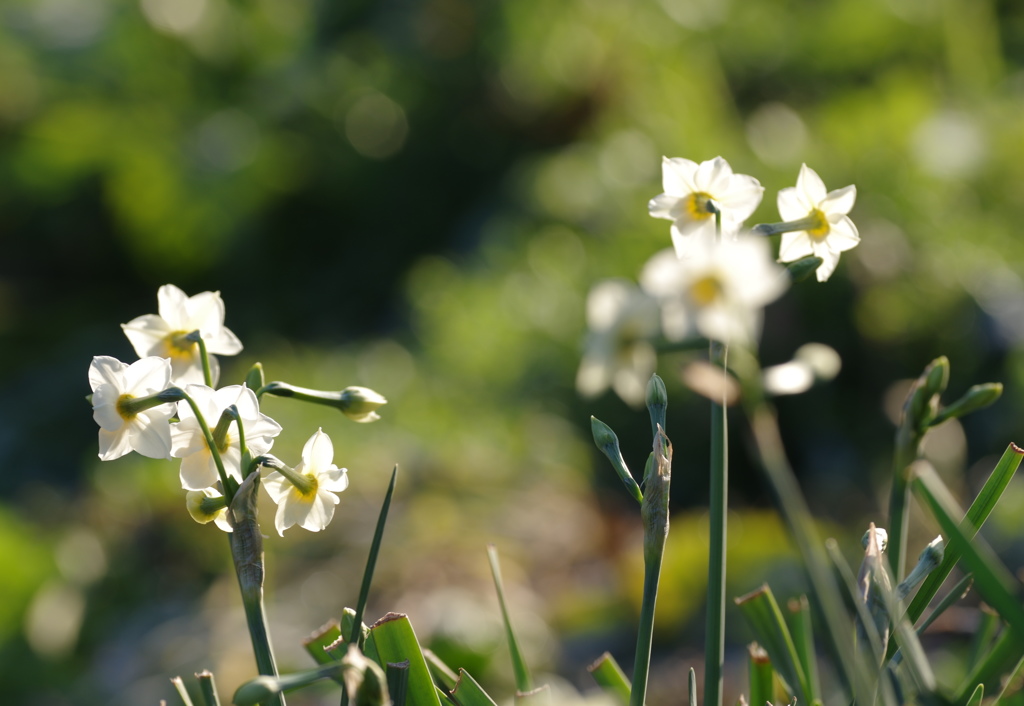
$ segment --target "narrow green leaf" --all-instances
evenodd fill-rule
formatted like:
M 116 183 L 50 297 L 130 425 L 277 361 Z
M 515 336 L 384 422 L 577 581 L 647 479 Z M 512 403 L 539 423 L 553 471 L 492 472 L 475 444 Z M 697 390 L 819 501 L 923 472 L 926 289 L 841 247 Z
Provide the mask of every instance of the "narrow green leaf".
M 961 512 L 952 496 L 933 469 L 925 462 L 915 462 L 914 467 L 914 476 L 911 483 L 913 489 L 929 507 L 945 533 L 949 536 L 951 547 L 961 553 L 964 562 L 974 575 L 979 593 L 1002 617 L 1014 632 L 1017 640 L 1024 644 L 1024 610 L 1015 594 L 1019 585 L 991 549 L 975 532 L 965 531 L 962 527 Z
M 405 706 L 408 692 L 409 660 L 404 660 L 400 663 L 385 663 L 385 673 L 389 692 L 393 706 Z
M 496 547 L 492 544 L 487 547 L 488 557 L 498 599 L 510 652 L 517 691 L 527 693 L 532 691 L 532 678 L 513 629 L 505 595 L 498 556 Z
M 337 620 L 333 619 L 316 630 L 302 642 L 304 648 L 317 664 L 325 664 L 336 660 L 326 653 L 326 647 L 333 645 L 341 636 L 341 629 Z
M 688 684 L 689 706 L 698 706 L 695 670 L 691 667 L 688 673 Z
M 220 706 L 220 702 L 216 690 L 215 682 L 213 673 L 205 669 L 204 671 L 196 674 L 196 678 L 199 685 L 199 689 L 206 706 Z
M 470 674 L 463 669 L 460 669 L 457 682 L 451 693 L 452 698 L 460 706 L 496 706 L 496 702 L 488 695 Z
M 750 698 L 749 703 L 760 706 L 774 701 L 774 670 L 768 654 L 757 642 L 748 644 L 748 672 L 750 688 Z
M 383 664 L 398 663 L 408 659 L 409 663 L 408 697 L 406 702 L 408 706 L 441 706 L 420 646 L 407 615 L 389 612 L 371 627 L 367 645 L 372 644 Z
M 785 682 L 791 694 L 797 697 L 799 703 L 811 703 L 811 691 L 791 634 L 779 607 L 769 586 L 763 585 L 751 593 L 733 600 L 753 629 L 755 636 L 770 659 L 773 667 Z
M 181 677 L 175 677 L 170 680 L 174 686 L 184 706 L 194 706 L 192 701 Z
M 788 622 L 798 658 L 806 678 L 809 695 L 809 704 L 813 705 L 821 702 L 821 691 L 813 632 L 813 628 L 810 604 L 806 595 L 802 595 L 798 598 L 790 599 L 787 603 Z
M 374 571 L 382 540 L 389 509 L 396 485 L 398 466 L 396 465 L 393 470 L 389 485 L 384 498 L 371 544 L 353 620 L 354 626 L 361 626 L 366 604 L 368 598 Z M 360 633 L 355 641 L 358 646 L 362 647 L 365 637 Z M 353 633 L 345 633 L 346 639 L 352 641 Z
M 517 706 L 548 706 L 551 702 L 551 698 L 550 687 L 547 685 L 543 685 L 534 689 L 525 692 L 521 691 L 517 691 L 514 698 L 514 704 Z
M 435 683 L 439 684 L 449 691 L 455 688 L 458 681 L 458 675 L 432 651 L 427 648 L 423 648 L 422 652 Z
M 965 703 L 977 684 L 989 682 L 1007 670 L 1014 661 L 1018 659 L 1017 666 L 1013 671 L 1019 669 L 1020 662 L 1024 657 L 1020 646 L 1011 630 L 1004 629 L 995 640 L 986 654 L 974 665 L 957 690 L 956 703 Z
M 961 527 L 965 535 L 972 538 L 988 518 L 1024 458 L 1024 450 L 1011 443 L 992 472 L 972 504 Z M 907 617 L 912 622 L 916 622 L 960 558 L 959 549 L 947 545 L 943 562 L 925 580 L 911 602 L 907 610 Z
M 922 623 L 915 628 L 918 636 L 923 635 L 927 628 L 951 606 L 966 595 L 973 584 L 973 575 L 967 574 L 948 592 Z M 890 664 L 893 667 L 897 666 L 903 659 L 902 653 L 898 648 L 892 657 Z M 896 644 L 894 639 L 890 644 Z
M 1005 680 L 1002 688 L 994 703 L 997 704 L 1001 703 L 1005 697 L 1017 691 L 1020 686 L 1020 682 L 1018 678 L 1024 665 L 1024 657 L 1022 657 L 1008 674 Z
M 979 683 L 968 700 L 966 706 L 980 706 L 984 696 L 984 685 Z
M 992 643 L 1002 624 L 1000 616 L 983 603 L 978 609 L 979 621 L 972 637 L 968 655 L 965 661 L 969 670 L 974 668 L 991 647 Z
M 617 662 L 609 652 L 605 652 L 593 663 L 587 668 L 597 684 L 612 698 L 623 706 L 628 705 L 631 689 L 630 682 Z

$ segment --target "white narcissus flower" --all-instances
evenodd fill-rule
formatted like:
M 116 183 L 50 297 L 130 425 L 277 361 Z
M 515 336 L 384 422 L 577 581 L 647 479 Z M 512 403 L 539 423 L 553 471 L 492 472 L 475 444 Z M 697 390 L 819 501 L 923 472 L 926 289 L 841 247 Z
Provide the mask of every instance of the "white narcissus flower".
M 158 290 L 158 315 L 150 314 L 140 316 L 121 326 L 139 356 L 157 356 L 171 359 L 172 377 L 176 384 L 204 383 L 199 345 L 183 338 L 198 329 L 209 354 L 212 381 L 215 386 L 219 376 L 219 365 L 212 354 L 234 355 L 242 351 L 242 345 L 234 333 L 224 326 L 225 306 L 218 292 L 203 292 L 190 297 L 177 287 L 168 283 Z
M 149 458 L 168 458 L 171 447 L 170 434 L 170 419 L 175 411 L 174 405 L 164 402 L 156 402 L 156 406 L 140 409 L 139 403 L 133 407 L 132 401 L 162 392 L 170 387 L 171 367 L 167 360 L 159 357 L 147 357 L 128 365 L 108 356 L 95 356 L 90 366 L 89 379 L 93 391 L 92 400 L 95 421 L 99 424 L 99 458 L 106 461 L 118 458 L 133 450 Z
M 734 173 L 724 158 L 718 157 L 698 164 L 688 159 L 663 157 L 663 193 L 652 199 L 648 205 L 650 216 L 672 220 L 671 237 L 678 257 L 686 257 L 694 244 L 700 241 L 709 241 L 715 238 L 715 216 L 708 203 L 721 212 L 722 232 L 731 237 L 738 233 L 740 226 L 754 211 L 760 203 L 764 189 L 754 177 Z
M 328 525 L 333 517 L 335 507 L 340 501 L 336 494 L 345 490 L 349 483 L 346 469 L 337 467 L 333 462 L 333 445 L 328 435 L 319 430 L 303 446 L 301 463 L 286 474 L 296 476 L 292 479 L 275 470 L 264 479 L 264 486 L 278 507 L 275 519 L 275 527 L 282 537 L 285 529 L 297 524 L 310 531 L 320 531 Z
M 216 391 L 203 385 L 189 385 L 184 388 L 199 409 L 211 432 L 213 434 L 223 412 L 233 404 L 237 408 L 249 454 L 254 458 L 269 451 L 273 444 L 273 439 L 281 432 L 281 426 L 271 418 L 259 412 L 257 399 L 254 392 L 243 385 L 227 386 Z M 179 422 L 172 427 L 171 457 L 182 458 L 180 477 L 183 488 L 187 490 L 201 490 L 213 486 L 220 478 L 211 452 L 195 414 L 188 402 L 183 400 L 178 403 Z M 231 423 L 218 449 L 227 473 L 241 482 L 241 455 L 238 424 Z
M 778 210 L 784 222 L 805 222 L 805 229 L 783 233 L 780 244 L 779 261 L 790 262 L 812 255 L 823 259 L 823 263 L 816 270 L 817 281 L 822 282 L 828 279 L 838 264 L 840 253 L 854 248 L 860 241 L 858 230 L 848 215 L 856 201 L 856 187 L 852 185 L 828 192 L 822 180 L 816 172 L 805 164 L 801 167 L 796 186 L 780 190 L 777 200 Z
M 216 489 L 211 487 L 200 490 L 191 490 L 186 493 L 186 507 L 191 517 L 200 524 L 206 524 L 213 521 L 217 527 L 226 532 L 233 532 L 233 528 L 227 518 L 227 507 L 223 495 Z
M 767 242 L 762 238 L 742 236 L 733 241 L 697 243 L 688 257 L 680 259 L 670 249 L 658 253 L 644 266 L 640 279 L 642 288 L 661 302 L 664 334 L 671 340 L 681 340 L 696 333 L 710 339 L 747 346 L 752 345 L 759 334 L 763 307 L 780 296 L 790 282 L 785 270 L 772 260 Z
M 576 379 L 577 390 L 585 397 L 595 397 L 611 386 L 622 400 L 633 406 L 644 404 L 647 384 L 656 367 L 656 353 L 650 341 L 658 332 L 659 314 L 657 302 L 632 283 L 625 280 L 612 279 L 601 282 L 594 286 L 588 295 L 586 306 L 586 317 L 589 330 L 583 355 Z

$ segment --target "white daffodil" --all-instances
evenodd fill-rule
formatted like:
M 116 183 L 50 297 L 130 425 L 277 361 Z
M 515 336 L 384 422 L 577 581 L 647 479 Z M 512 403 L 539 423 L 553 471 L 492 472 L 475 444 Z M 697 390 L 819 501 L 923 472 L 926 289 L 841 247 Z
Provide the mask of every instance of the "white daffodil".
M 200 524 L 206 524 L 213 521 L 217 527 L 226 532 L 232 532 L 233 528 L 228 520 L 226 498 L 216 489 L 211 487 L 200 490 L 191 490 L 186 493 L 186 507 L 191 517 Z
M 811 255 L 822 258 L 823 262 L 816 270 L 817 281 L 822 282 L 828 279 L 838 264 L 840 253 L 854 248 L 860 241 L 858 230 L 848 215 L 856 201 L 856 187 L 852 185 L 828 192 L 822 180 L 816 172 L 805 164 L 801 167 L 796 186 L 783 189 L 778 193 L 777 205 L 781 218 L 792 227 L 797 226 L 803 229 L 784 232 L 781 239 L 779 257 L 780 262 L 791 262 Z
M 593 287 L 588 295 L 586 307 L 586 318 L 589 331 L 576 381 L 577 390 L 585 397 L 595 397 L 611 386 L 622 400 L 633 406 L 640 406 L 644 402 L 647 383 L 656 368 L 656 353 L 649 340 L 658 332 L 659 314 L 657 302 L 632 283 L 624 280 L 605 280 Z
M 333 464 L 333 445 L 328 435 L 319 430 L 305 444 L 302 451 L 302 462 L 294 469 L 284 469 L 270 473 L 264 481 L 264 486 L 278 507 L 275 519 L 275 527 L 282 537 L 285 529 L 297 524 L 311 531 L 320 531 L 328 525 L 333 517 L 335 507 L 340 501 L 336 494 L 345 490 L 348 486 L 347 470 Z
M 90 366 L 89 379 L 93 391 L 92 400 L 95 421 L 99 424 L 99 458 L 106 461 L 118 458 L 133 450 L 149 458 L 168 458 L 171 447 L 170 434 L 170 419 L 175 412 L 174 399 L 161 399 L 159 395 L 170 387 L 171 367 L 167 360 L 159 357 L 147 357 L 128 365 L 108 356 L 95 356 Z
M 222 430 L 217 429 L 223 412 L 233 405 L 237 410 L 247 448 L 253 458 L 268 452 L 273 444 L 273 439 L 281 432 L 281 426 L 271 418 L 259 412 L 257 399 L 254 392 L 245 386 L 233 385 L 216 390 L 202 385 L 187 385 L 185 391 L 195 403 L 215 438 L 226 472 L 241 481 L 241 449 L 238 423 L 232 422 Z M 171 456 L 182 459 L 180 477 L 183 488 L 187 490 L 202 490 L 214 485 L 220 478 L 211 452 L 196 416 L 189 403 L 183 399 L 178 405 L 179 422 L 171 428 Z
M 763 307 L 780 296 L 789 283 L 785 270 L 771 259 L 767 242 L 762 238 L 742 236 L 733 241 L 696 243 L 688 257 L 680 259 L 670 250 L 659 252 L 644 266 L 640 279 L 642 288 L 661 302 L 663 331 L 669 340 L 681 340 L 695 333 L 710 339 L 742 345 L 752 345 L 759 334 Z
M 157 356 L 171 359 L 172 377 L 176 384 L 204 383 L 201 355 L 198 344 L 186 338 L 192 332 L 199 331 L 209 354 L 212 381 L 215 386 L 219 376 L 219 365 L 213 354 L 234 355 L 242 351 L 242 345 L 234 333 L 224 326 L 225 306 L 218 292 L 203 292 L 189 297 L 178 287 L 168 284 L 158 290 L 158 315 L 149 314 L 138 317 L 121 326 L 139 356 Z
M 673 221 L 670 234 L 678 257 L 686 257 L 695 242 L 715 239 L 715 210 L 721 211 L 722 232 L 731 237 L 738 233 L 740 226 L 754 211 L 760 203 L 764 189 L 754 177 L 734 173 L 724 158 L 718 157 L 698 164 L 688 159 L 663 157 L 663 192 L 648 203 L 649 215 Z

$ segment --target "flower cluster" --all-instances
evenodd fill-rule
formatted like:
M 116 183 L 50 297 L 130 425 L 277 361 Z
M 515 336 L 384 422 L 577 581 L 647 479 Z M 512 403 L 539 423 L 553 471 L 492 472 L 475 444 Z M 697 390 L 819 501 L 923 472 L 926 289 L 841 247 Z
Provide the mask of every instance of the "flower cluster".
M 673 345 L 698 337 L 753 350 L 760 334 L 763 308 L 782 295 L 797 272 L 815 270 L 818 282 L 826 281 L 836 268 L 841 253 L 859 244 L 858 230 L 848 216 L 857 196 L 853 185 L 829 192 L 816 172 L 803 164 L 795 186 L 780 190 L 776 202 L 783 222 L 744 228 L 744 223 L 760 205 L 764 189 L 755 177 L 735 173 L 721 156 L 698 164 L 687 159 L 663 158 L 663 192 L 648 202 L 649 215 L 671 221 L 671 247 L 656 254 L 642 268 L 638 286 L 617 279 L 596 284 L 587 300 L 588 340 L 577 377 L 577 389 L 586 396 L 595 396 L 611 386 L 623 400 L 636 405 L 643 403 L 645 384 L 656 366 L 656 338 Z M 780 395 L 806 387 L 790 375 L 779 385 L 780 373 L 765 381 L 768 390 Z M 800 381 L 815 378 L 804 361 L 795 361 L 786 371 L 799 369 Z M 769 236 L 781 234 L 777 261 L 772 257 Z
M 227 511 L 237 487 L 250 474 L 271 467 L 263 485 L 278 507 L 275 525 L 280 534 L 295 523 L 311 531 L 323 530 L 332 519 L 339 492 L 348 488 L 347 470 L 333 465 L 333 443 L 322 430 L 317 430 L 304 446 L 301 462 L 293 469 L 268 454 L 283 427 L 258 409 L 263 394 L 289 396 L 334 406 L 355 421 L 370 422 L 380 418 L 376 410 L 388 400 L 368 388 L 351 386 L 337 393 L 296 388 L 281 382 L 264 383 L 258 363 L 246 384 L 216 387 L 220 368 L 213 354 L 234 355 L 243 350 L 240 340 L 224 325 L 225 306 L 218 292 L 203 292 L 191 297 L 169 283 L 158 290 L 158 313 L 138 317 L 121 326 L 140 359 L 130 365 L 108 356 L 95 356 L 89 370 L 94 420 L 99 424 L 99 458 L 111 461 L 134 451 L 151 458 L 180 459 L 180 478 L 190 515 L 199 523 L 213 522 L 228 533 L 234 529 Z

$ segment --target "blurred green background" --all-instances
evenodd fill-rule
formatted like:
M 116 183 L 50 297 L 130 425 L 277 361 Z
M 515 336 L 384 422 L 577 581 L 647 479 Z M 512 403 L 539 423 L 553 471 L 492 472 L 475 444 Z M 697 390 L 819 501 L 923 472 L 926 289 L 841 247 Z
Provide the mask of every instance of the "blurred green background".
M 282 668 L 308 667 L 299 639 L 355 601 L 366 549 L 391 467 L 400 464 L 399 491 L 369 612 L 407 611 L 425 642 L 502 694 L 512 689 L 483 547 L 497 543 L 520 631 L 536 668 L 586 688 L 585 666 L 607 648 L 629 665 L 641 580 L 636 509 L 589 443 L 589 414 L 613 424 L 637 470 L 649 444 L 648 420 L 610 394 L 586 402 L 572 389 L 583 338 L 585 293 L 600 277 L 635 277 L 644 260 L 669 243 L 668 223 L 647 217 L 646 201 L 659 192 L 661 155 L 704 160 L 720 154 L 767 187 L 754 221 L 776 221 L 775 192 L 793 184 L 802 161 L 816 169 L 831 189 L 855 182 L 860 197 L 852 214 L 864 240 L 827 284 L 802 283 L 767 310 L 762 360 L 783 363 L 802 342 L 821 341 L 839 350 L 845 366 L 836 382 L 779 403 L 787 448 L 816 511 L 855 557 L 858 537 L 885 505 L 894 409 L 903 384 L 939 353 L 952 360 L 951 397 L 977 382 L 1002 381 L 1007 392 L 997 406 L 936 432 L 928 450 L 949 482 L 964 494 L 1024 429 L 1024 197 L 1024 6 L 1010 0 L 506 0 L 137 0 L 5 0 L 0 6 L 0 566 L 0 694 L 11 704 L 154 704 L 173 695 L 167 678 L 212 668 L 225 695 L 255 672 L 223 536 L 188 519 L 174 464 L 133 457 L 100 464 L 85 375 L 93 354 L 135 358 L 117 324 L 156 310 L 155 289 L 170 281 L 190 293 L 219 289 L 245 351 L 223 363 L 222 385 L 239 381 L 253 361 L 262 361 L 269 378 L 324 389 L 366 384 L 390 398 L 380 423 L 358 426 L 331 412 L 268 398 L 263 410 L 285 426 L 274 453 L 294 463 L 304 441 L 322 425 L 352 480 L 331 526 L 318 536 L 296 529 L 268 539 L 268 612 Z M 652 702 L 667 703 L 702 656 L 708 410 L 704 401 L 681 386 L 679 354 L 659 361 L 670 390 L 669 433 L 675 446 L 673 535 L 660 601 Z M 747 455 L 742 418 L 734 418 L 730 590 L 737 596 L 768 580 L 783 599 L 801 589 L 791 549 Z M 1015 484 L 989 537 L 1017 568 L 1024 489 Z M 749 635 L 737 616 L 730 624 L 729 655 L 737 663 Z M 293 703 L 335 703 L 336 694 L 312 692 Z M 935 532 L 925 525 L 911 539 L 912 554 Z M 728 678 L 727 699 L 744 687 L 739 674 Z

